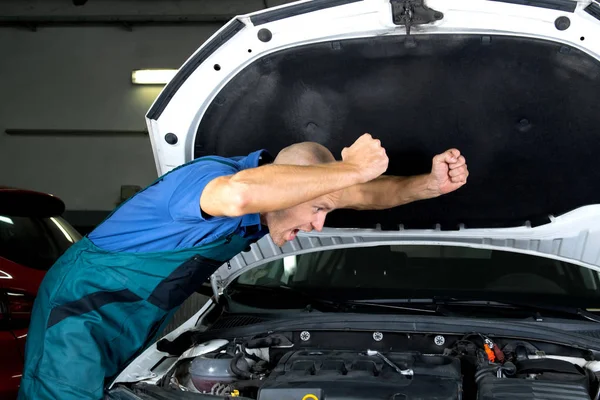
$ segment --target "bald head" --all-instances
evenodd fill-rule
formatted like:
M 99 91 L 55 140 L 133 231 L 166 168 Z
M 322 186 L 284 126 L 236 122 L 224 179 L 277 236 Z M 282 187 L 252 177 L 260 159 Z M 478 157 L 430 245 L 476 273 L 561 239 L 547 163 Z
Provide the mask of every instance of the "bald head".
M 333 155 L 326 147 L 314 142 L 302 142 L 291 145 L 285 148 L 280 151 L 274 161 L 275 164 L 302 165 L 308 165 L 328 163 L 336 161 Z

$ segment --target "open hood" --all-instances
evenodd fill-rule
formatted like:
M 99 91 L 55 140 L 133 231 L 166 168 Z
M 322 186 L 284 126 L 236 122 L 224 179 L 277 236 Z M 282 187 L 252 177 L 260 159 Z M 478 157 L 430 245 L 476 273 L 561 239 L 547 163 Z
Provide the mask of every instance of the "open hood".
M 467 236 L 493 240 L 513 240 L 515 235 L 529 241 L 526 250 L 558 256 L 566 249 L 555 249 L 555 242 L 533 238 L 553 226 L 552 239 L 586 236 L 574 251 L 562 256 L 594 266 L 600 265 L 600 205 L 600 172 L 596 160 L 600 151 L 600 111 L 597 98 L 600 88 L 600 5 L 594 1 L 548 0 L 461 0 L 407 0 L 317 0 L 294 3 L 233 19 L 198 49 L 169 83 L 148 112 L 147 120 L 159 175 L 202 155 L 238 156 L 263 148 L 274 154 L 284 146 L 306 139 L 324 144 L 336 154 L 366 131 L 381 139 L 391 159 L 388 174 L 405 175 L 429 172 L 432 155 L 456 146 L 466 156 L 471 174 L 467 186 L 452 194 L 390 210 L 373 212 L 336 211 L 327 218 L 329 228 L 379 228 L 399 238 L 399 232 L 429 232 L 429 239 L 447 237 L 468 244 Z
M 506 251 L 532 255 L 564 261 L 582 266 L 600 272 L 600 206 L 587 206 L 553 219 L 550 223 L 538 227 L 524 226 L 516 228 L 478 229 L 461 229 L 457 231 L 425 230 L 404 230 L 390 231 L 355 229 L 325 229 L 321 232 L 301 233 L 297 238 L 281 247 L 276 246 L 268 235 L 250 247 L 250 251 L 240 253 L 229 262 L 221 266 L 211 277 L 213 292 L 217 295 L 236 278 L 246 271 L 269 262 L 290 256 L 313 252 L 347 248 L 387 245 L 434 245 L 455 246 Z

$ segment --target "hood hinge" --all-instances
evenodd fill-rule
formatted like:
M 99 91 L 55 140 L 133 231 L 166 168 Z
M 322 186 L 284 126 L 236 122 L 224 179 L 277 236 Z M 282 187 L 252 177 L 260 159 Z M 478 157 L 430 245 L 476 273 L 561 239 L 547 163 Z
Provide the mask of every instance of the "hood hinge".
M 424 4 L 424 0 L 390 0 L 392 8 L 393 22 L 397 25 L 404 25 L 406 28 L 406 35 L 409 36 L 411 32 L 411 27 L 415 25 L 419 25 L 431 23 L 435 21 L 443 19 L 444 15 L 440 12 L 429 8 Z
M 213 274 L 210 278 L 210 282 L 213 293 L 214 299 L 216 301 L 218 301 L 220 294 L 220 289 L 224 287 L 223 281 L 219 275 Z

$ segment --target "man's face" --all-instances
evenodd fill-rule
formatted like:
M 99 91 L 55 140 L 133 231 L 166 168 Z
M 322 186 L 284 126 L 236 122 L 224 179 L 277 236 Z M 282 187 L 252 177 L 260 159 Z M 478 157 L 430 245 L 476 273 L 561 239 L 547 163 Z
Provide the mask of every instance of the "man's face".
M 299 231 L 309 232 L 313 230 L 321 231 L 324 225 L 326 216 L 329 211 L 333 210 L 335 202 L 335 194 L 330 194 L 284 210 L 268 213 L 264 215 L 270 234 L 275 244 L 279 246 L 284 246 L 285 242 L 293 240 L 297 235 Z

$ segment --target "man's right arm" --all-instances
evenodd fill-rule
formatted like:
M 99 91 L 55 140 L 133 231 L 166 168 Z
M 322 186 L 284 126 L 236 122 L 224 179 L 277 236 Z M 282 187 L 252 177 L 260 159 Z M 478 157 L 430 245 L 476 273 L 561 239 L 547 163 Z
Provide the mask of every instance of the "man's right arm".
M 364 134 L 350 147 L 343 150 L 343 161 L 309 166 L 281 165 L 270 165 L 243 170 L 233 175 L 216 178 L 208 184 L 201 195 L 200 204 L 202 211 L 213 216 L 228 216 L 232 217 L 254 213 L 270 212 L 291 207 L 330 193 L 338 191 L 357 184 L 367 182 L 378 177 L 387 170 L 388 158 L 379 140 L 373 138 L 368 134 Z

